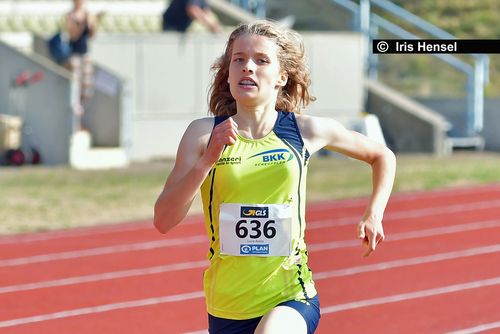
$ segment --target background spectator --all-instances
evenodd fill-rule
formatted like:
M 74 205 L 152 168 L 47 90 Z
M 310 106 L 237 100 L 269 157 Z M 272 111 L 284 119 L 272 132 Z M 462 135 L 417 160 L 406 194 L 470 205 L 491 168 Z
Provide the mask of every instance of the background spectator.
M 93 93 L 93 80 L 92 76 L 93 72 L 92 62 L 89 51 L 89 39 L 93 37 L 96 33 L 97 25 L 103 14 L 102 12 L 95 16 L 86 9 L 86 0 L 73 0 L 73 7 L 70 12 L 66 15 L 66 28 L 70 40 L 71 54 L 68 65 L 73 74 L 73 78 L 80 86 L 80 100 L 73 108 L 76 114 L 81 118 L 83 111 L 83 102 L 89 99 Z M 81 124 L 80 119 L 78 122 L 80 128 Z
M 191 24 L 193 20 L 197 20 L 212 32 L 215 33 L 222 31 L 221 27 L 212 11 L 211 10 L 205 0 L 172 0 L 163 15 L 162 22 L 162 27 L 163 31 L 172 31 L 185 32 Z

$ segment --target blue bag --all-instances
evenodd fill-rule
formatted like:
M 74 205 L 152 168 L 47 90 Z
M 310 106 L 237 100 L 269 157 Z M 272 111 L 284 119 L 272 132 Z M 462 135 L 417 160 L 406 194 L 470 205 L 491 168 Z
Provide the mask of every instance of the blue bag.
M 72 51 L 69 41 L 63 38 L 60 30 L 55 35 L 48 40 L 48 45 L 50 54 L 55 61 L 60 64 L 64 64 L 68 59 L 71 55 Z

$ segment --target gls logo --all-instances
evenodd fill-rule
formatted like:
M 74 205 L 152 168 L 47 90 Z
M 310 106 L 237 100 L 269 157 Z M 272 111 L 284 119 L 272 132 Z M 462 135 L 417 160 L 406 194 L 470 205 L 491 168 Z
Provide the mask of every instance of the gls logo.
M 257 207 L 241 206 L 240 216 L 244 218 L 250 217 L 263 218 L 268 218 L 269 215 L 269 211 L 268 207 Z
M 293 158 L 293 154 L 289 151 L 286 149 L 277 149 L 273 150 L 270 150 L 256 154 L 248 158 L 250 159 L 256 157 L 262 157 L 262 162 L 266 163 L 267 162 L 284 162 L 289 161 Z

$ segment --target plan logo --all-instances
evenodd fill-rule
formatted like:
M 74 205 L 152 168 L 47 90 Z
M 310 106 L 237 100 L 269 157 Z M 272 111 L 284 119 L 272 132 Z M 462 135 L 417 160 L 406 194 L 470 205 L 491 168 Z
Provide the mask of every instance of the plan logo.
M 265 255 L 269 254 L 269 244 L 260 244 L 256 245 L 248 244 L 241 244 L 240 247 L 240 255 Z

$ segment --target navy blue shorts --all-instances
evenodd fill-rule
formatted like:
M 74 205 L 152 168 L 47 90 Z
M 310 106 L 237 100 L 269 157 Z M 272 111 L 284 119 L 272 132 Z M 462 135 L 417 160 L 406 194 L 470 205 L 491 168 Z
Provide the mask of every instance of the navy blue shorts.
M 213 316 L 208 314 L 209 332 L 211 334 L 253 334 L 259 323 L 262 317 L 259 317 L 250 319 L 240 320 L 226 319 Z M 315 331 L 318 325 L 320 317 L 320 304 L 318 294 L 314 298 L 307 299 L 308 303 L 293 300 L 281 303 L 276 306 L 286 306 L 291 307 L 299 312 L 307 323 L 308 334 L 313 334 Z

